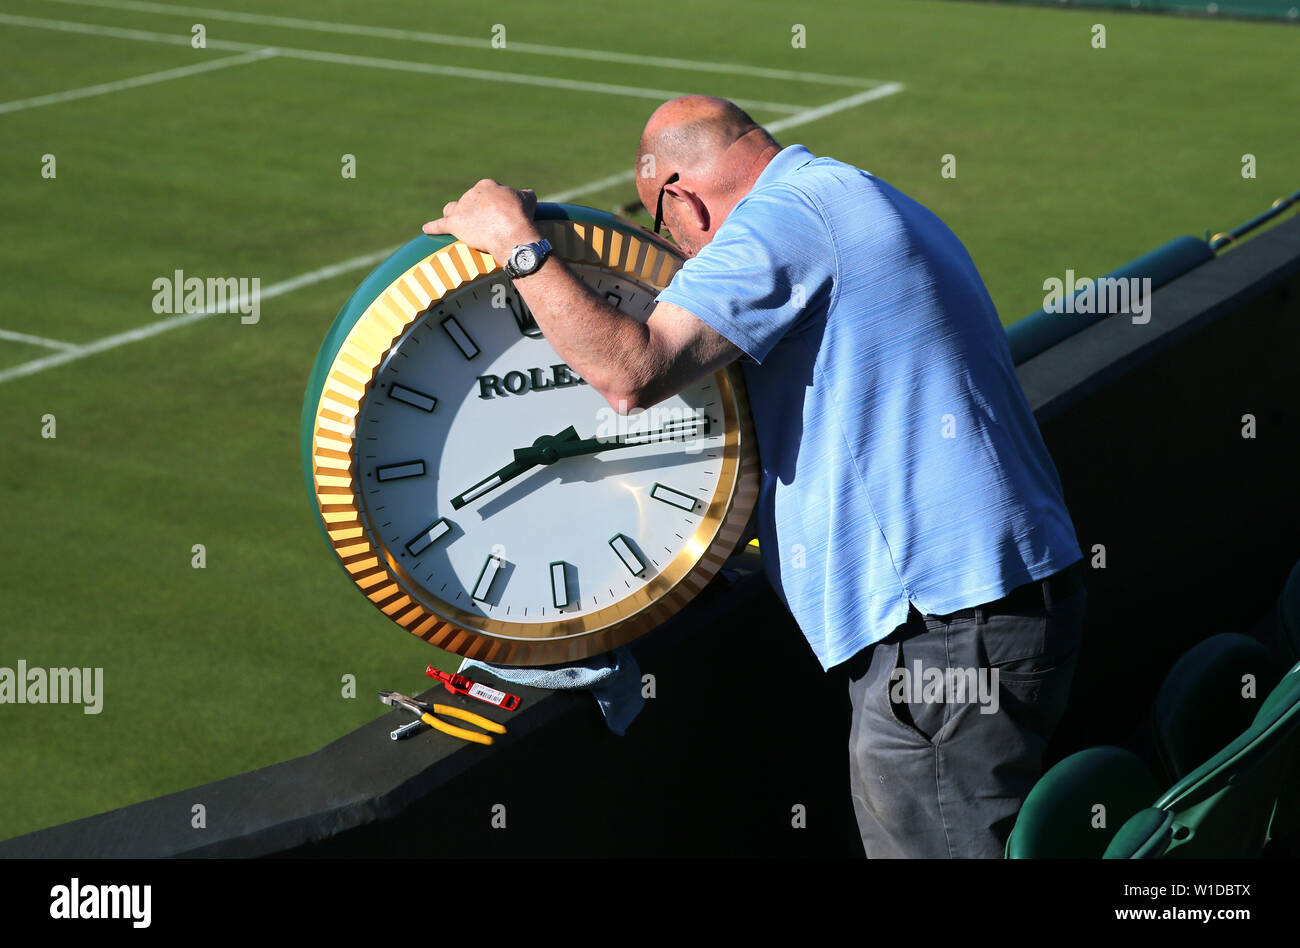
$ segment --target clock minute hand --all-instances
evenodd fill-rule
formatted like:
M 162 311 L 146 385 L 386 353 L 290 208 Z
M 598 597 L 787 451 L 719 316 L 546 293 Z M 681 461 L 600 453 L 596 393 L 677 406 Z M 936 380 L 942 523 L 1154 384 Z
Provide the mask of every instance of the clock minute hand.
M 537 466 L 552 464 L 559 459 L 583 456 L 613 449 L 643 445 L 708 432 L 708 417 L 693 423 L 671 426 L 611 439 L 593 438 L 579 439 L 575 428 L 570 426 L 557 434 L 540 436 L 532 445 L 514 449 L 514 460 L 452 499 L 451 504 L 454 509 L 458 509 Z
M 516 451 L 516 458 L 538 464 L 549 464 L 558 459 L 576 457 L 621 448 L 638 446 L 672 440 L 689 435 L 707 434 L 709 427 L 707 418 L 688 426 L 671 426 L 644 432 L 636 432 L 623 437 L 604 439 L 597 437 L 579 440 L 574 439 L 540 448 L 521 449 Z
M 452 499 L 451 504 L 454 509 L 461 509 L 465 505 L 541 464 L 550 463 L 559 456 L 555 454 L 556 444 L 576 441 L 578 437 L 576 430 L 571 425 L 556 435 L 543 435 L 536 440 L 533 445 L 526 448 L 515 449 L 513 460 Z
M 690 436 L 708 435 L 710 426 L 709 417 L 703 416 L 693 420 L 674 423 L 651 431 L 630 433 L 624 438 L 616 439 L 615 447 L 633 446 L 670 440 L 676 440 Z

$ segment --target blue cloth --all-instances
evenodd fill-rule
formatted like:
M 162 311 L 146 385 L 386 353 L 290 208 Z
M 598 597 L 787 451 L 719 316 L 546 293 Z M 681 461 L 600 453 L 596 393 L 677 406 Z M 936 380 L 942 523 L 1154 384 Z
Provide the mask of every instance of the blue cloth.
M 907 621 L 909 600 L 924 614 L 946 614 L 999 598 L 1013 588 L 1056 572 L 1082 557 L 1058 478 L 1013 367 L 1004 329 L 979 274 L 961 242 L 933 213 L 869 173 L 792 144 L 776 155 L 705 246 L 683 266 L 658 299 L 687 310 L 744 350 L 743 366 L 763 466 L 758 533 L 768 575 L 826 669 L 840 663 Z
M 591 689 L 609 729 L 621 737 L 643 708 L 645 701 L 642 691 L 641 673 L 635 657 L 627 647 L 621 647 L 579 663 L 566 666 L 561 665 L 529 667 L 495 665 L 465 658 L 460 669 L 462 673 L 471 668 L 482 668 L 504 681 L 541 689 L 562 690 Z

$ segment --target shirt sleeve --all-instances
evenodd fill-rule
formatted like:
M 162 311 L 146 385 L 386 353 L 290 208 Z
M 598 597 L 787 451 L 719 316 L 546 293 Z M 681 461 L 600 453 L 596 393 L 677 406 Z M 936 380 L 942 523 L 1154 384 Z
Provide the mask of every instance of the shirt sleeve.
M 711 242 L 686 261 L 656 300 L 672 303 L 692 313 L 759 363 L 783 337 L 797 331 L 826 309 L 833 289 L 836 265 L 833 242 L 822 215 L 810 199 L 798 189 L 777 183 L 751 193 L 735 206 Z

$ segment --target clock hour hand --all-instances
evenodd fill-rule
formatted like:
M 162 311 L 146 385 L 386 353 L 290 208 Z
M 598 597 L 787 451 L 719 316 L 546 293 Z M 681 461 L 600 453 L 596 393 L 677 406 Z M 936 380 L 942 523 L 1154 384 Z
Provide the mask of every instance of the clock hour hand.
M 574 442 L 579 438 L 575 429 L 571 426 L 556 434 L 540 436 L 530 447 L 515 449 L 514 460 L 483 479 L 451 500 L 452 508 L 458 509 L 539 465 L 549 463 L 562 455 L 556 454 L 558 444 Z

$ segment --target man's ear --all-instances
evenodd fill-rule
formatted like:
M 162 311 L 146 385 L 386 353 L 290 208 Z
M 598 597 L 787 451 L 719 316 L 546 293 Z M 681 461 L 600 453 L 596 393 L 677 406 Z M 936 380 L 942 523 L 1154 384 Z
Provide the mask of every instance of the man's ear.
M 678 185 L 670 185 L 669 190 L 679 198 L 679 205 L 680 213 L 693 223 L 698 230 L 705 233 L 709 232 L 711 216 L 707 207 L 701 198 L 694 192 Z

